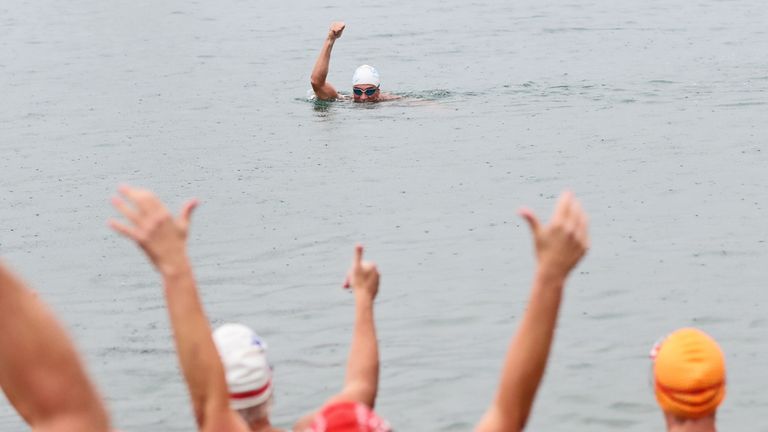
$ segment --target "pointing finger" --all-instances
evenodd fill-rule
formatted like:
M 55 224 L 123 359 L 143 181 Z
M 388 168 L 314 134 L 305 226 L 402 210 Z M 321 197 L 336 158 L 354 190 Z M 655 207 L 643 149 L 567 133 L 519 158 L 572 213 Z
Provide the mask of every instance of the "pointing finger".
M 363 246 L 360 244 L 356 244 L 355 249 L 355 257 L 354 255 L 353 265 L 357 267 L 361 266 L 363 254 Z

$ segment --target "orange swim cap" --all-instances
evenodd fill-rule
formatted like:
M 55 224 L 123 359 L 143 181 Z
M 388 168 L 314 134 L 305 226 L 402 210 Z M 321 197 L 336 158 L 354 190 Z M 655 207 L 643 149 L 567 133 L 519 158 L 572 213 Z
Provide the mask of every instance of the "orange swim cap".
M 702 331 L 692 328 L 684 328 L 676 331 L 667 337 L 661 344 L 655 357 L 654 368 L 655 393 L 658 402 L 663 411 L 685 418 L 700 418 L 715 412 L 725 395 L 725 364 L 723 354 L 715 340 Z

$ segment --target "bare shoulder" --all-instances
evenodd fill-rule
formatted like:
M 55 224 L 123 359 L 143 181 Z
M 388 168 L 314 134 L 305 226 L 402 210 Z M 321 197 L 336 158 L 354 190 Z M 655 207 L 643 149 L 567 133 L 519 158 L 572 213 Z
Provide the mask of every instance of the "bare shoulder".
M 402 99 L 402 96 L 397 95 L 389 93 L 381 93 L 379 97 L 379 101 L 388 101 Z
M 316 414 L 314 412 L 305 415 L 295 422 L 292 429 L 292 432 L 304 432 L 309 429 Z

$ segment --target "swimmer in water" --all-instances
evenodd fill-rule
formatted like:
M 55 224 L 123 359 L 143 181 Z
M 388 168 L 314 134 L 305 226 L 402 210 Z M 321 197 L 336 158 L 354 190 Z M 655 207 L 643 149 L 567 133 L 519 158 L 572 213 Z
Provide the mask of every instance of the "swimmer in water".
M 567 277 L 589 248 L 587 216 L 571 192 L 561 194 L 549 224 L 543 226 L 529 209 L 521 210 L 520 214 L 528 223 L 533 235 L 537 263 L 528 304 L 516 333 L 509 346 L 503 367 L 499 386 L 495 398 L 476 428 L 475 432 L 518 432 L 524 429 L 539 385 L 544 373 L 555 329 L 563 289 Z
M 33 431 L 70 432 L 88 431 L 105 432 L 110 430 L 109 416 L 94 386 L 87 376 L 73 343 L 62 327 L 40 298 L 0 262 L 0 386 L 9 401 Z
M 321 100 L 333 100 L 347 98 L 343 95 L 339 94 L 333 86 L 325 80 L 328 74 L 331 52 L 335 41 L 340 38 L 345 27 L 345 22 L 333 22 L 330 27 L 329 31 L 311 75 L 311 84 L 316 97 Z M 380 92 L 380 77 L 378 72 L 374 67 L 367 65 L 361 65 L 354 71 L 352 82 L 353 102 L 374 102 L 399 99 L 399 96 Z
M 694 328 L 683 328 L 674 332 L 655 345 L 651 352 L 655 396 L 664 416 L 668 432 L 716 432 L 716 411 L 725 396 L 726 373 L 724 356 L 716 341 L 704 332 Z

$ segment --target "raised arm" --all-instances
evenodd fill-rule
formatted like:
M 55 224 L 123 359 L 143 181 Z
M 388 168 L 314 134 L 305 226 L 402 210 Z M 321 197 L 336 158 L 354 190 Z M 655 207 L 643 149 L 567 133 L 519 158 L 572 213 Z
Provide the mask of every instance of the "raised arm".
M 352 341 L 349 354 L 344 389 L 333 399 L 354 401 L 362 403 L 370 408 L 374 407 L 378 388 L 379 362 L 378 344 L 374 322 L 373 305 L 379 286 L 379 274 L 375 263 L 363 261 L 363 249 L 362 245 L 356 245 L 354 258 L 345 283 L 345 288 L 351 288 L 355 298 L 355 317 Z
M 136 242 L 144 251 L 162 277 L 165 290 L 165 295 L 180 364 L 189 390 L 198 426 L 201 431 L 247 431 L 247 427 L 236 413 L 230 409 L 228 392 L 223 366 L 213 341 L 209 324 L 199 297 L 191 265 L 187 253 L 186 241 L 192 212 L 198 203 L 194 200 L 188 201 L 175 219 L 154 194 L 147 190 L 123 186 L 118 190 L 122 196 L 113 198 L 113 205 L 130 223 L 109 220 L 113 229 Z
M 375 263 L 363 261 L 363 249 L 362 245 L 356 245 L 352 264 L 349 270 L 344 284 L 344 288 L 351 288 L 355 299 L 355 316 L 353 334 L 348 360 L 344 386 L 340 392 L 329 399 L 324 406 L 337 402 L 347 401 L 362 403 L 373 410 L 378 389 L 379 361 L 378 344 L 374 321 L 373 306 L 379 285 L 379 274 Z M 312 421 L 316 413 L 312 413 L 305 416 L 295 424 L 294 430 L 301 431 L 305 430 Z
M 85 431 L 109 431 L 109 417 L 94 387 L 89 380 L 69 337 L 41 300 L 0 262 L 0 384 L 8 399 L 26 422 L 36 431 L 74 432 Z
M 584 254 L 589 246 L 586 214 L 570 192 L 565 192 L 560 197 L 549 225 L 542 226 L 531 210 L 523 209 L 521 214 L 529 224 L 533 234 L 536 252 L 537 266 L 528 304 L 521 323 L 508 349 L 496 397 L 476 428 L 477 432 L 502 432 L 519 431 L 524 428 L 546 365 L 553 337 L 564 284 L 567 276 Z
M 335 88 L 329 83 L 326 80 L 328 72 L 331 53 L 335 41 L 340 38 L 345 27 L 344 22 L 335 22 L 331 24 L 328 35 L 325 40 L 323 46 L 314 66 L 311 77 L 311 85 L 318 99 L 325 100 L 329 100 L 337 98 L 338 94 Z

